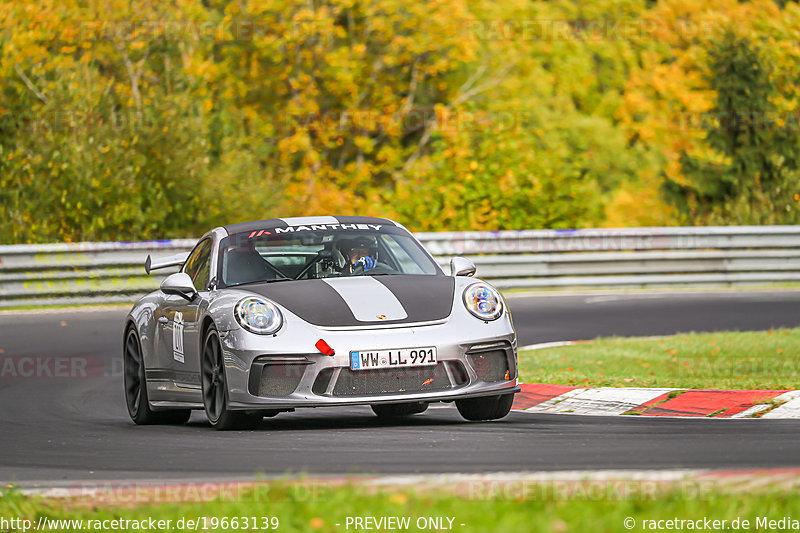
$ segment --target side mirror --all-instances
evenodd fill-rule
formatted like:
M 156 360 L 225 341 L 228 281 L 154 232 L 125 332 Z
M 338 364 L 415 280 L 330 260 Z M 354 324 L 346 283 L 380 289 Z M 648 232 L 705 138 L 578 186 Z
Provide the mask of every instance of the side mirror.
M 457 256 L 452 258 L 450 262 L 451 276 L 465 276 L 469 277 L 474 275 L 476 272 L 476 266 L 472 261 L 464 257 Z
M 180 296 L 190 301 L 197 295 L 197 291 L 194 286 L 192 281 L 188 274 L 180 272 L 171 275 L 164 279 L 159 288 L 166 294 Z

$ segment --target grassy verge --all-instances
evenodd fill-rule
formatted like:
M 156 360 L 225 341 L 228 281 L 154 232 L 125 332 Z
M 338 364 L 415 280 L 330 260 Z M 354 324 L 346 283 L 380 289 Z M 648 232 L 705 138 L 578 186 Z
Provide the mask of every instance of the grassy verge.
M 519 354 L 520 375 L 522 382 L 538 382 L 586 386 L 752 389 L 794 389 L 800 387 L 800 328 L 758 332 L 729 332 L 706 334 L 691 334 L 650 338 L 607 338 L 576 345 L 523 352 Z
M 0 307 L 0 314 L 6 313 L 7 314 L 19 311 L 53 311 L 77 309 L 84 310 L 92 310 L 96 309 L 100 310 L 108 308 L 129 308 L 135 303 L 135 299 L 128 302 L 90 303 L 54 304 L 31 304 L 11 306 L 4 307 Z
M 428 530 L 527 532 L 646 531 L 644 520 L 680 519 L 685 520 L 749 520 L 753 530 L 759 516 L 777 520 L 787 516 L 800 517 L 800 500 L 787 491 L 768 489 L 745 493 L 724 492 L 718 488 L 703 490 L 680 488 L 656 490 L 643 481 L 582 483 L 507 485 L 493 488 L 484 485 L 479 490 L 457 495 L 452 491 L 432 490 L 421 492 L 387 490 L 379 492 L 358 486 L 318 487 L 312 492 L 294 490 L 289 485 L 273 485 L 240 495 L 238 499 L 196 503 L 151 503 L 133 506 L 88 505 L 66 501 L 50 501 L 7 493 L 0 500 L 0 517 L 31 520 L 34 530 L 40 519 L 83 520 L 82 524 L 60 525 L 59 530 L 86 531 L 90 520 L 164 520 L 156 528 L 162 531 L 192 531 L 195 527 L 187 521 L 201 520 L 198 531 L 270 530 L 285 531 L 354 531 L 353 523 L 348 527 L 348 517 L 406 517 L 409 527 L 393 529 L 412 531 Z M 116 525 L 106 521 L 104 530 L 146 531 L 148 526 Z M 419 527 L 418 518 L 440 519 L 441 527 Z M 249 524 L 242 527 L 242 519 L 233 524 L 233 517 L 247 517 Z M 390 527 L 373 527 L 379 531 L 391 531 Z M 277 516 L 277 527 L 269 520 Z M 252 528 L 253 516 L 258 525 Z M 12 526 L 9 531 L 23 530 Z

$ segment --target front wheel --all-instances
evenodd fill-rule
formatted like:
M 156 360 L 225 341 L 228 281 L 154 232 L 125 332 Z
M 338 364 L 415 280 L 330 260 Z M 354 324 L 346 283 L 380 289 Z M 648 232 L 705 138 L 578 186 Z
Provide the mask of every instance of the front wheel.
M 191 410 L 185 409 L 162 411 L 153 411 L 150 407 L 147 394 L 146 372 L 141 347 L 141 343 L 135 327 L 130 327 L 126 335 L 123 354 L 124 380 L 126 403 L 130 417 L 137 425 L 160 424 L 182 424 L 187 422 L 191 414 Z
M 386 419 L 402 417 L 421 413 L 428 409 L 428 404 L 424 402 L 406 402 L 408 403 L 386 404 L 377 404 L 371 405 L 372 410 L 379 418 Z
M 204 407 L 208 420 L 216 430 L 250 429 L 256 426 L 262 419 L 261 415 L 248 413 L 244 411 L 233 411 L 228 408 L 227 387 L 223 354 L 217 331 L 213 326 L 206 333 L 201 356 L 201 378 Z
M 456 400 L 456 407 L 463 418 L 472 421 L 493 420 L 505 417 L 510 411 L 514 397 L 514 393 L 502 395 L 473 398 L 460 400 Z

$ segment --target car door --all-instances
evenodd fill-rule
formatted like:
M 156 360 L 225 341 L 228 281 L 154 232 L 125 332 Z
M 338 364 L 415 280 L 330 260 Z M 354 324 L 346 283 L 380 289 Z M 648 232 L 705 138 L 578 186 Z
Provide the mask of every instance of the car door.
M 197 323 L 199 307 L 207 293 L 210 274 L 212 239 L 208 237 L 197 244 L 184 265 L 183 272 L 190 276 L 199 294 L 190 301 L 178 295 L 166 295 L 163 303 L 158 321 L 160 331 L 160 359 L 164 364 L 169 380 L 174 382 L 178 387 L 194 389 L 200 387 L 199 366 L 199 324 Z

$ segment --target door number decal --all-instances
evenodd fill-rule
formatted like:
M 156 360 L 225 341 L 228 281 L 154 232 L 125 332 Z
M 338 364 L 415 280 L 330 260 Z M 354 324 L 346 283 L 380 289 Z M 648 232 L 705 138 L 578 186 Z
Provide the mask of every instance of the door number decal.
M 184 324 L 182 312 L 175 312 L 174 318 L 173 337 L 173 356 L 175 360 L 181 363 L 184 363 Z

